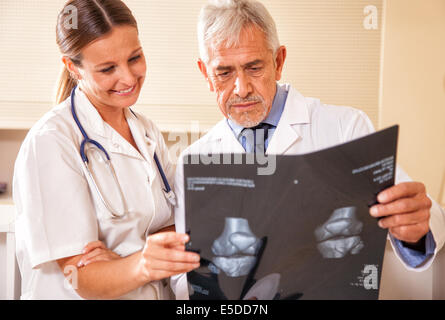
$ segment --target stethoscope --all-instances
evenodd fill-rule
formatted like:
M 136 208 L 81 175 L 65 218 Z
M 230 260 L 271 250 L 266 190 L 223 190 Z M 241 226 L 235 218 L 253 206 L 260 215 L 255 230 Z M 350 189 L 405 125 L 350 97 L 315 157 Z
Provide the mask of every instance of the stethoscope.
M 76 85 L 71 92 L 71 112 L 76 123 L 84 138 L 80 146 L 80 154 L 87 170 L 89 176 L 98 194 L 101 201 L 110 213 L 112 218 L 122 218 L 128 211 L 125 204 L 125 200 L 113 166 L 109 155 L 103 146 L 98 142 L 89 138 L 78 118 L 76 113 L 74 100 Z M 85 152 L 85 148 L 87 144 L 95 145 L 105 156 L 105 158 L 102 157 L 103 162 L 107 165 L 119 192 L 121 202 L 123 205 L 123 213 L 118 213 L 118 210 L 114 209 L 104 196 L 99 187 L 94 176 L 91 171 L 88 158 Z M 159 172 L 163 181 L 164 187 L 163 192 L 167 200 L 174 206 L 176 205 L 176 198 L 174 193 L 169 184 L 163 169 L 155 152 L 154 154 L 154 159 Z M 130 109 L 134 116 L 137 118 L 136 114 Z

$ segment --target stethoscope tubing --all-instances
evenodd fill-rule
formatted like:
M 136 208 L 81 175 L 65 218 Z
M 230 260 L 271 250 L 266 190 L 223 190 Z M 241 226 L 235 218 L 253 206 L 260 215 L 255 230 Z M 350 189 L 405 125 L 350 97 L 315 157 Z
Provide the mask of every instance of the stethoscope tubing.
M 94 140 L 89 138 L 85 130 L 79 120 L 75 108 L 75 104 L 74 100 L 75 96 L 75 90 L 77 86 L 75 86 L 71 92 L 71 111 L 75 122 L 81 132 L 84 139 L 81 143 L 80 148 L 80 154 L 84 163 L 85 163 L 88 173 L 93 182 L 95 188 L 101 200 L 110 212 L 113 218 L 124 216 L 114 213 L 112 209 L 104 198 L 101 191 L 97 185 L 93 176 L 89 169 L 88 162 L 89 164 L 88 158 L 85 153 L 85 146 L 87 143 L 91 143 L 104 153 L 107 159 L 107 163 L 112 171 L 113 177 L 118 186 L 121 193 L 122 201 L 123 199 L 122 191 L 116 177 L 114 169 L 111 163 L 110 156 L 102 145 L 98 142 Z M 164 171 L 156 153 L 154 153 L 154 159 L 164 185 L 165 189 L 163 190 L 168 201 L 173 205 L 175 205 L 175 196 L 169 184 Z M 135 116 L 137 118 L 136 114 L 130 109 L 130 110 Z

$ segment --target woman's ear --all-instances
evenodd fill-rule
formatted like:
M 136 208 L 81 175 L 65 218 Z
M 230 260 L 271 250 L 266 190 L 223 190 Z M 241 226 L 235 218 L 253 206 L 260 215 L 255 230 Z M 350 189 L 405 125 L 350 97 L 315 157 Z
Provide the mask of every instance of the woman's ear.
M 215 91 L 212 83 L 208 75 L 206 66 L 204 62 L 200 59 L 198 59 L 198 66 L 202 74 L 207 82 L 208 87 L 211 92 Z
M 65 56 L 63 56 L 62 59 L 62 61 L 67 69 L 71 75 L 72 78 L 77 80 L 81 80 L 81 76 L 77 67 L 69 57 Z

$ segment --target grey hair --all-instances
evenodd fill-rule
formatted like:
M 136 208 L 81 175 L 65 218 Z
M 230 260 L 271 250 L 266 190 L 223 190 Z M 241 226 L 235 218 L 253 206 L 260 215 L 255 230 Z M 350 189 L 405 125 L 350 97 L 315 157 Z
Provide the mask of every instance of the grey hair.
M 275 23 L 273 19 L 263 4 L 257 1 L 249 0 L 209 0 L 208 4 L 203 7 L 200 12 L 197 29 L 200 58 L 207 64 L 209 61 L 209 50 L 217 47 L 223 44 L 228 48 L 238 44 L 240 35 L 243 28 L 250 25 L 258 27 L 265 35 L 268 46 L 275 54 L 280 45 Z

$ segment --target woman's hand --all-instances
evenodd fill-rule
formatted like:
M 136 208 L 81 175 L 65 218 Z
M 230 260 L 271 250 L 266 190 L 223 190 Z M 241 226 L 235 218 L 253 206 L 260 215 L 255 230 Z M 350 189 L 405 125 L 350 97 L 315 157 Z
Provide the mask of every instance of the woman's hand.
M 147 238 L 143 249 L 127 256 L 121 257 L 107 248 L 101 241 L 90 242 L 84 249 L 83 254 L 56 260 L 63 273 L 67 265 L 78 266 L 76 293 L 86 299 L 116 299 L 152 281 L 164 279 L 176 274 L 188 272 L 199 267 L 200 256 L 195 253 L 185 251 L 185 244 L 189 239 L 188 235 L 171 231 L 152 234 Z
M 79 268 L 87 265 L 94 262 L 103 261 L 108 261 L 117 259 L 121 258 L 119 255 L 107 248 L 103 242 L 99 241 L 94 241 L 89 243 L 84 247 L 82 256 L 77 265 Z
M 185 245 L 189 240 L 189 236 L 186 234 L 181 234 L 170 231 L 168 232 L 162 232 L 153 234 L 147 237 L 145 245 L 141 253 L 139 269 L 141 274 L 145 281 L 149 282 L 170 277 L 176 274 L 185 273 L 190 271 L 199 267 L 200 256 L 193 252 L 189 252 L 185 251 Z
M 139 272 L 145 282 L 149 282 L 166 278 L 176 274 L 185 273 L 197 268 L 200 266 L 200 256 L 193 252 L 189 252 L 185 251 L 185 245 L 189 240 L 188 234 L 180 234 L 173 231 L 163 231 L 151 235 L 147 237 L 145 245 L 143 249 L 140 253 L 140 257 L 138 265 Z M 77 265 L 79 268 L 98 261 L 109 261 L 122 258 L 119 255 L 107 248 L 103 242 L 99 241 L 94 241 L 87 244 Z

